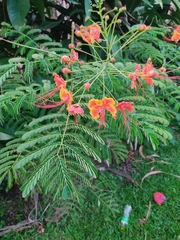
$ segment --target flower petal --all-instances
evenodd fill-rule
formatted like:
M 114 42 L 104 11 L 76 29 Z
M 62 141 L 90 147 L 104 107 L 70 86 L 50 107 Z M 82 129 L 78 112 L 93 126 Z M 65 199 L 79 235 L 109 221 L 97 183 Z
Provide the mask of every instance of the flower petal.
M 95 99 L 91 99 L 88 104 L 88 107 L 91 111 L 92 108 L 96 108 L 102 106 L 102 100 Z
M 79 104 L 74 104 L 70 106 L 68 110 L 69 114 L 79 114 L 84 115 L 84 111 L 83 108 L 81 108 Z
M 94 108 L 90 110 L 90 113 L 93 119 L 98 119 L 100 115 L 99 114 L 100 112 L 98 108 L 96 108 L 98 109 Z
M 65 101 L 67 105 L 67 108 L 68 110 L 73 100 L 72 95 L 72 93 L 66 89 L 62 87 L 60 90 L 60 94 L 58 95 L 60 95 L 60 99 Z
M 65 88 L 66 87 L 66 83 L 64 79 L 62 77 L 55 73 L 53 73 L 55 83 L 57 87 L 64 87 Z
M 145 77 L 145 79 L 146 83 L 150 85 L 151 86 L 155 85 L 154 84 L 153 79 L 151 78 Z

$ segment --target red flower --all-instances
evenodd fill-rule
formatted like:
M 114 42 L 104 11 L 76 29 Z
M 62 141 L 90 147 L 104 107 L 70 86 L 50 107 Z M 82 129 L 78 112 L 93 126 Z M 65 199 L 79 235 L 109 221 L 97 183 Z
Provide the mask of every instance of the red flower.
M 65 55 L 61 57 L 61 61 L 67 64 L 68 65 L 72 64 L 78 61 L 78 52 L 77 52 L 73 49 L 71 49 L 71 53 L 70 56 Z
M 71 115 L 77 114 L 84 115 L 84 111 L 83 108 L 81 108 L 79 104 L 74 104 L 70 106 L 68 110 L 69 114 L 73 114 Z
M 53 73 L 54 79 L 56 86 L 61 88 L 62 87 L 66 88 L 66 83 L 64 79 L 62 77 L 55 73 Z
M 177 43 L 180 39 L 180 24 L 175 30 L 171 38 L 171 41 L 173 41 Z
M 53 74 L 55 83 L 57 87 L 44 95 L 39 97 L 35 102 L 35 106 L 41 108 L 54 108 L 61 105 L 65 103 L 67 104 L 67 110 L 71 104 L 73 100 L 72 95 L 72 93 L 67 90 L 66 87 L 66 83 L 62 77 L 55 73 Z M 49 99 L 55 94 L 55 93 L 59 91 L 60 89 L 60 93 L 59 94 L 62 101 L 58 102 L 55 102 Z
M 147 62 L 141 72 L 141 68 L 140 64 L 137 64 L 135 68 L 135 72 L 134 73 L 130 73 L 129 76 L 129 77 L 132 81 L 131 85 L 130 86 L 131 89 L 134 89 L 136 86 L 139 79 L 140 78 L 144 78 L 147 84 L 150 84 L 148 85 L 153 86 L 154 83 L 152 78 L 157 77 L 157 73 L 154 69 L 154 67 L 150 59 L 148 59 Z
M 77 125 L 78 116 L 79 114 L 83 116 L 84 116 L 84 111 L 80 106 L 79 104 L 74 104 L 70 106 L 68 110 L 69 114 L 75 115 L 74 116 L 74 124 Z
M 70 58 L 72 62 L 77 62 L 78 60 L 78 52 L 76 52 L 76 51 L 72 49 L 71 51 Z
M 147 83 L 148 84 L 151 86 L 153 86 L 154 82 L 153 84 L 153 80 L 152 78 L 157 76 L 157 74 L 155 70 L 153 70 L 154 67 L 150 59 L 150 57 L 147 61 L 147 62 L 144 67 L 142 71 L 142 76 L 145 80 Z
M 88 108 L 90 109 L 90 113 L 93 119 L 97 119 L 100 118 L 100 122 L 99 127 L 100 129 L 101 125 L 104 125 L 105 127 L 105 110 L 109 111 L 112 115 L 113 118 L 116 118 L 116 113 L 117 111 L 114 105 L 115 103 L 115 101 L 111 98 L 104 97 L 102 100 L 95 99 L 91 99 L 88 104 Z
M 139 76 L 141 69 L 141 68 L 140 64 L 137 64 L 135 68 L 135 72 L 130 74 L 129 73 L 129 77 L 132 81 L 131 85 L 130 86 L 131 89 L 134 89 L 136 87 Z
M 124 101 L 119 103 L 114 107 L 118 110 L 119 109 L 123 116 L 124 120 L 124 123 L 126 127 L 127 125 L 127 116 L 125 112 L 125 110 L 126 110 L 131 113 L 132 112 L 134 111 L 133 105 L 132 107 L 133 102 L 124 102 Z
M 90 44 L 92 44 L 96 41 L 100 41 L 100 36 L 101 30 L 100 26 L 96 24 L 92 24 L 87 27 L 81 27 L 80 30 L 76 31 L 75 34 L 80 37 L 82 37 L 82 39 L 86 42 Z

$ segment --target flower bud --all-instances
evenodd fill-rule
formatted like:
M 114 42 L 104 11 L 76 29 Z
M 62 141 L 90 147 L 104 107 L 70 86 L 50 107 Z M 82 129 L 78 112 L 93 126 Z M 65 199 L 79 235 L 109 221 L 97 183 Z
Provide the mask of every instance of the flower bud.
M 65 55 L 61 57 L 61 61 L 65 63 L 67 63 L 71 60 L 70 59 L 67 55 Z
M 76 30 L 75 33 L 76 36 L 81 37 L 81 32 L 78 30 Z
M 157 76 L 157 72 L 155 70 L 151 70 L 148 74 L 149 77 L 156 77 Z
M 79 63 L 80 65 L 84 65 L 84 61 L 80 61 Z
M 147 26 L 146 29 L 147 31 L 151 30 L 151 26 Z
M 68 74 L 72 71 L 68 68 L 66 67 L 62 69 L 62 71 L 64 74 Z
M 69 49 L 74 49 L 74 44 L 70 43 L 68 46 Z
M 117 23 L 121 24 L 120 23 L 123 21 L 121 19 L 117 19 Z
M 87 81 L 84 85 L 84 89 L 87 90 L 89 90 L 91 86 L 92 85 L 88 82 Z
M 109 15 L 106 15 L 105 18 L 107 20 L 109 20 Z
M 120 8 L 119 9 L 120 12 L 126 11 L 126 7 L 124 6 Z
M 144 24 L 143 24 L 139 26 L 138 25 L 137 30 L 142 31 L 146 30 L 147 26 Z
M 112 63 L 116 62 L 116 60 L 113 56 L 110 60 Z
M 81 42 L 77 42 L 77 47 L 79 47 L 83 44 Z
M 163 74 L 164 73 L 166 72 L 166 68 L 162 67 L 161 66 L 160 70 Z

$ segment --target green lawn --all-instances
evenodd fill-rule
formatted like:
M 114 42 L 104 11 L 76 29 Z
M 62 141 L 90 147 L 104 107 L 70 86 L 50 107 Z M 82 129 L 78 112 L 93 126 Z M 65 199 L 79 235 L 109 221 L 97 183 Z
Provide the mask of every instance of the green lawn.
M 104 201 L 108 200 L 109 205 L 112 201 L 112 209 L 115 208 L 118 212 L 111 212 L 109 208 L 96 198 L 90 191 L 86 191 L 86 198 L 79 209 L 70 210 L 58 223 L 44 223 L 45 232 L 41 234 L 37 233 L 37 228 L 27 229 L 20 233 L 14 233 L 5 235 L 0 239 L 13 239 L 17 240 L 22 239 L 33 240 L 37 239 L 48 240 L 52 239 L 83 240 L 142 240 L 149 240 L 153 239 L 160 240 L 175 240 L 180 239 L 180 179 L 166 174 L 158 174 L 147 177 L 142 184 L 142 189 L 131 183 L 126 181 L 119 176 L 116 176 L 109 172 L 101 172 L 99 178 L 94 185 L 104 189 Z M 162 160 L 171 164 L 159 162 L 150 163 L 149 159 L 134 163 L 135 167 L 131 174 L 139 184 L 143 176 L 152 170 L 161 170 L 173 174 L 180 175 L 180 147 L 178 144 L 160 149 L 156 152 L 160 157 L 156 161 Z M 132 211 L 130 215 L 129 224 L 124 230 L 120 230 L 120 221 L 123 214 L 123 210 L 126 204 L 132 205 Z M 153 199 L 153 193 L 157 191 L 162 192 L 166 196 L 167 200 L 161 205 L 156 204 Z M 145 225 L 139 225 L 138 220 L 146 217 L 148 206 L 151 202 L 151 206 L 150 215 Z M 155 152 L 149 151 L 148 155 L 152 154 Z M 137 159 L 142 160 L 138 156 Z

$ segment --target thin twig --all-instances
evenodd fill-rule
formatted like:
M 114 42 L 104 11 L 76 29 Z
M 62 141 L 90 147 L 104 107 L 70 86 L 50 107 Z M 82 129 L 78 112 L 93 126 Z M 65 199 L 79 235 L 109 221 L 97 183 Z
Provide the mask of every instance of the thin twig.
M 37 220 L 38 210 L 38 192 L 36 188 L 34 190 L 34 199 L 35 213 L 35 220 Z
M 11 231 L 11 230 L 15 230 L 24 226 L 32 224 L 38 224 L 36 223 L 42 224 L 37 220 L 29 220 L 31 221 L 27 220 L 26 220 L 22 221 L 22 222 L 15 225 L 7 226 L 0 229 L 0 236 L 2 236 L 7 233 Z

